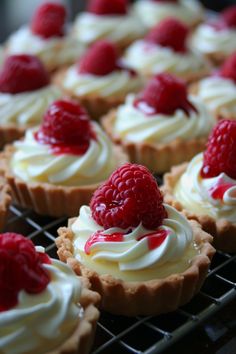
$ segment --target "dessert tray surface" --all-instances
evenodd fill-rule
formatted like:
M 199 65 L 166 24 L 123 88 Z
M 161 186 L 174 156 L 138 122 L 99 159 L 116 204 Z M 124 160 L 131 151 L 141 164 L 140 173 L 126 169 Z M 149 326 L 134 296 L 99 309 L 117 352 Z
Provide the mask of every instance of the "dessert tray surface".
M 142 353 L 148 354 L 161 353 L 166 349 L 169 348 L 186 335 L 192 331 L 204 321 L 210 318 L 218 312 L 228 303 L 236 298 L 236 255 L 232 255 L 220 252 L 216 252 L 207 278 L 199 294 L 195 296 L 191 302 L 174 312 L 167 314 L 154 317 L 140 317 L 130 318 L 111 315 L 102 311 L 97 328 L 97 332 L 92 352 L 92 354 L 107 353 L 135 354 Z M 39 216 L 31 211 L 14 206 L 10 206 L 10 215 L 5 229 L 8 231 L 20 232 L 26 235 L 37 245 L 42 245 L 50 256 L 55 258 L 57 257 L 56 248 L 54 241 L 57 234 L 57 229 L 66 224 L 66 218 L 55 219 Z

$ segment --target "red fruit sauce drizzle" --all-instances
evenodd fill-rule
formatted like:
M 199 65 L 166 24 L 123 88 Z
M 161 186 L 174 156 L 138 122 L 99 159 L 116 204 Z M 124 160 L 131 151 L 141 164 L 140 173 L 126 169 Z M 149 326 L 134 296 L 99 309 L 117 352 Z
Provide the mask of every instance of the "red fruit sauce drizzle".
M 224 180 L 219 180 L 216 185 L 210 188 L 210 194 L 213 199 L 218 199 L 223 200 L 224 195 L 227 190 L 236 185 L 232 183 L 229 183 L 222 181 Z
M 37 142 L 41 144 L 45 144 L 50 145 L 50 151 L 53 155 L 57 155 L 68 154 L 80 156 L 84 154 L 85 154 L 88 149 L 90 142 L 86 141 L 77 145 L 69 145 L 61 143 L 57 143 L 51 144 L 45 138 L 43 133 L 40 130 L 34 133 L 34 137 Z M 95 133 L 93 139 L 96 140 L 96 136 Z
M 32 241 L 19 234 L 11 233 L 7 233 L 3 234 L 0 234 L 0 312 L 6 311 L 18 305 L 18 296 L 20 291 L 24 291 L 29 294 L 38 294 L 44 291 L 50 281 L 50 277 L 45 268 L 41 265 L 46 264 L 51 264 L 51 260 L 45 253 L 37 252 Z
M 98 231 L 93 234 L 90 237 L 87 241 L 84 248 L 86 254 L 89 256 L 92 245 L 99 242 L 123 242 L 124 240 L 124 236 L 125 234 L 117 232 L 118 233 L 108 234 L 103 234 L 103 231 Z M 159 247 L 165 240 L 169 233 L 167 230 L 162 229 L 142 236 L 137 239 L 137 241 L 139 241 L 145 238 L 147 238 L 148 246 L 149 250 L 153 250 Z

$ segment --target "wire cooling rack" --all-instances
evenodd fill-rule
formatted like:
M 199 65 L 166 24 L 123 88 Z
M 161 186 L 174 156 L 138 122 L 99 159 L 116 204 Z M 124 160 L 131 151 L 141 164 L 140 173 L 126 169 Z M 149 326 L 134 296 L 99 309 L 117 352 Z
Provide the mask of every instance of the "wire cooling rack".
M 191 302 L 174 312 L 168 314 L 156 316 L 127 318 L 128 317 L 115 316 L 102 312 L 97 328 L 95 341 L 92 352 L 94 354 L 138 354 L 143 353 L 148 354 L 161 353 L 199 325 L 224 307 L 227 303 L 236 298 L 236 256 L 220 252 L 217 252 L 213 259 L 208 276 L 199 294 L 194 297 Z M 56 258 L 57 256 L 54 240 L 57 235 L 57 229 L 61 226 L 66 226 L 67 218 L 55 219 L 40 216 L 31 211 L 11 205 L 9 218 L 6 226 L 5 231 L 12 231 L 22 233 L 33 241 L 35 245 L 42 245 L 50 256 Z

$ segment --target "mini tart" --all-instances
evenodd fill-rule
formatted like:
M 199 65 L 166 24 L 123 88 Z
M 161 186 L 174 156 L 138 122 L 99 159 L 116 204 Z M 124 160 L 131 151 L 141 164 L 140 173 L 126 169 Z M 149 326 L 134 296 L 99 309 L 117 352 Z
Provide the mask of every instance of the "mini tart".
M 24 207 L 32 209 L 39 214 L 55 217 L 68 216 L 72 216 L 76 215 L 81 205 L 88 204 L 94 191 L 97 189 L 100 183 L 83 186 L 74 186 L 70 187 L 50 184 L 49 183 L 31 182 L 27 183 L 18 177 L 14 175 L 9 166 L 9 162 L 15 150 L 14 146 L 8 145 L 0 155 L 0 173 L 3 174 L 11 189 L 13 199 L 15 203 Z M 116 161 L 121 163 L 127 160 L 126 156 L 119 146 L 115 146 Z
M 10 188 L 7 183 L 6 185 L 6 181 L 1 175 L 0 178 L 0 230 L 2 230 L 3 229 L 7 218 L 9 206 L 11 202 L 11 193 Z
M 82 106 L 84 106 L 88 112 L 91 118 L 98 121 L 99 119 L 113 108 L 118 106 L 124 102 L 126 95 L 126 93 L 122 95 L 115 94 L 110 97 L 103 97 L 96 94 L 78 95 L 72 90 L 64 88 L 63 82 L 68 68 L 67 68 L 60 71 L 54 75 L 54 83 L 63 91 L 65 95 L 80 102 Z
M 235 113 L 234 113 L 228 109 L 227 104 L 222 104 L 221 106 L 211 112 L 216 120 L 217 121 L 221 120 L 222 119 L 235 119 L 236 121 L 236 106 L 235 109 Z M 198 96 L 200 83 L 198 82 L 194 82 L 196 83 L 192 83 L 189 87 L 189 92 L 194 95 Z M 236 101 L 236 98 L 235 99 Z
M 182 206 L 181 202 L 177 201 L 173 193 L 176 184 L 182 175 L 186 171 L 188 164 L 186 163 L 181 165 L 173 167 L 170 173 L 167 173 L 164 177 L 164 184 L 162 188 L 161 188 L 164 194 L 164 201 L 185 214 L 188 219 L 197 220 L 201 224 L 203 229 L 211 235 L 213 236 L 213 243 L 214 247 L 223 251 L 224 252 L 236 252 L 236 223 L 232 223 L 224 219 L 219 219 L 215 220 L 213 217 L 206 215 L 198 215 L 187 210 Z
M 140 282 L 127 282 L 114 277 L 108 274 L 100 275 L 93 270 L 86 267 L 77 260 L 73 255 L 73 233 L 70 227 L 75 219 L 70 219 L 67 227 L 63 227 L 58 230 L 59 236 L 56 240 L 59 258 L 63 261 L 68 263 L 73 270 L 78 274 L 88 278 L 91 283 L 92 289 L 98 292 L 102 297 L 101 307 L 105 310 L 115 314 L 119 314 L 127 316 L 146 315 L 156 315 L 174 310 L 186 303 L 198 292 L 203 283 L 207 273 L 210 262 L 215 252 L 214 248 L 210 244 L 212 237 L 201 229 L 199 224 L 194 221 L 190 221 L 196 243 L 200 246 L 200 254 L 194 257 L 189 268 L 185 271 L 181 273 L 171 275 L 163 279 L 157 279 Z
M 163 173 L 169 170 L 172 166 L 180 163 L 185 161 L 189 161 L 191 158 L 204 149 L 207 139 L 207 137 L 198 138 L 192 139 L 188 141 L 179 139 L 179 138 L 169 143 L 160 143 L 156 144 L 143 142 L 144 143 L 136 143 L 122 140 L 114 133 L 113 128 L 116 117 L 116 110 L 112 110 L 112 111 L 102 118 L 102 125 L 104 129 L 114 142 L 120 144 L 125 150 L 128 154 L 131 162 L 143 164 L 151 170 L 159 173 Z

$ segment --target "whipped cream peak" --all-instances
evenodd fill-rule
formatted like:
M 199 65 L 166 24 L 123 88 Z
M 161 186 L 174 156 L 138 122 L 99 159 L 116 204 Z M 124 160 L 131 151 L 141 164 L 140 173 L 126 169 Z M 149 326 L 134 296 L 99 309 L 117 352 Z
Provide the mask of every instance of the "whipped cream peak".
M 147 230 L 140 223 L 137 227 L 125 230 L 118 228 L 112 228 L 105 230 L 93 220 L 90 208 L 86 206 L 81 207 L 79 216 L 72 225 L 72 230 L 74 234 L 74 249 L 79 253 L 78 257 L 82 257 L 89 245 L 90 251 L 88 255 L 94 261 L 100 262 L 107 261 L 118 264 L 120 271 L 131 271 L 143 270 L 151 267 L 157 267 L 162 264 L 175 261 L 181 258 L 183 254 L 190 245 L 193 240 L 193 233 L 190 225 L 184 216 L 168 205 L 164 205 L 168 216 L 164 220 L 162 225 L 155 230 Z M 97 242 L 91 242 L 94 235 L 103 235 L 95 240 Z M 113 240 L 111 235 L 115 235 L 115 240 Z

